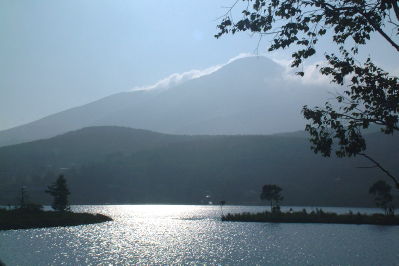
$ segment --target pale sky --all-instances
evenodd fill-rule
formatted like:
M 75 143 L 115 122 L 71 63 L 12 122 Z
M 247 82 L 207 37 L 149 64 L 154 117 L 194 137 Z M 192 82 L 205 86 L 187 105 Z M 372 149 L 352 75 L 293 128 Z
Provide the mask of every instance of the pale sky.
M 13 0 L 0 0 L 0 130 L 9 128 L 35 120 L 50 114 L 83 104 L 116 93 L 142 87 L 148 87 L 173 74 L 196 70 L 208 69 L 226 63 L 232 58 L 244 53 L 253 53 L 257 46 L 258 38 L 243 34 L 215 39 L 217 20 L 235 0 L 159 0 L 155 1 L 111 0 L 37 0 L 33 1 Z M 399 59 L 381 39 L 377 38 L 365 49 L 365 54 L 373 54 L 379 62 L 390 70 L 399 70 Z M 288 51 L 271 54 L 272 58 L 284 60 L 290 59 Z M 329 42 L 325 41 L 322 45 L 322 52 L 329 50 Z M 265 52 L 267 42 L 259 47 L 259 52 Z M 322 59 L 315 57 L 312 62 Z

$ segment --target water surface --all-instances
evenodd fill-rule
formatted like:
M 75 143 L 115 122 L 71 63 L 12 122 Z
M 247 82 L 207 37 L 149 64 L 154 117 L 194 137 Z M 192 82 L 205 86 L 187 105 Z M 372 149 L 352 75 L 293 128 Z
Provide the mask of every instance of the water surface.
M 98 212 L 111 216 L 115 221 L 100 224 L 79 226 L 22 230 L 0 231 L 0 259 L 8 265 L 54 265 L 141 264 L 194 264 L 269 265 L 399 265 L 399 226 L 351 225 L 317 224 L 285 224 L 220 222 L 220 206 L 163 205 L 103 205 L 101 206 L 73 206 L 74 211 Z M 223 212 L 262 211 L 266 207 L 224 206 Z M 340 208 L 333 211 L 344 212 L 348 210 Z M 361 212 L 372 212 L 373 210 L 362 209 Z

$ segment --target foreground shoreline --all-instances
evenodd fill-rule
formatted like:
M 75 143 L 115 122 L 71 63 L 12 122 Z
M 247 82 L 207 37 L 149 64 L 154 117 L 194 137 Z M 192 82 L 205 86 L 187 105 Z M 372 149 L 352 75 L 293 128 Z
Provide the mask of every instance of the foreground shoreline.
M 66 212 L 44 211 L 27 211 L 15 209 L 16 210 L 0 210 L 0 230 L 32 229 L 37 228 L 57 227 L 74 226 L 99 223 L 110 221 L 113 219 L 103 214 L 82 213 Z
M 294 212 L 274 212 L 276 213 L 267 212 L 251 213 L 247 212 L 222 215 L 221 219 L 222 221 L 241 222 L 254 222 L 277 223 L 317 223 L 340 224 L 354 224 L 361 225 L 359 224 L 378 225 L 399 225 L 399 216 L 390 216 L 379 214 L 372 214 L 370 215 L 357 213 L 355 214 L 351 212 L 344 214 L 340 214 L 329 212 L 325 212 L 320 209 L 307 213 L 306 211 Z

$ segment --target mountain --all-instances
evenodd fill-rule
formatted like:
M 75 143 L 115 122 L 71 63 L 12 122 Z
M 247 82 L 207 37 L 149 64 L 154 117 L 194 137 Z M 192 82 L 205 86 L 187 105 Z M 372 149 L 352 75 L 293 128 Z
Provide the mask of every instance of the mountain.
M 116 94 L 85 105 L 54 114 L 31 123 L 0 132 L 0 146 L 15 144 L 35 140 L 48 138 L 74 130 L 92 126 L 121 126 L 144 129 L 171 134 L 268 134 L 298 130 L 302 130 L 304 126 L 304 121 L 300 113 L 302 106 L 306 104 L 315 105 L 323 103 L 326 97 L 325 88 L 309 85 L 304 85 L 286 78 L 283 67 L 264 57 L 248 57 L 231 62 L 213 73 L 196 79 L 190 80 L 172 88 L 164 90 L 135 91 Z
M 190 203 L 194 204 L 225 200 L 231 203 L 259 203 L 259 194 L 263 184 L 278 184 L 283 188 L 284 204 L 290 205 L 327 206 L 373 206 L 372 198 L 368 193 L 369 186 L 380 178 L 389 181 L 379 169 L 359 169 L 358 166 L 370 166 L 369 162 L 362 158 L 324 158 L 313 153 L 309 148 L 309 142 L 302 132 L 287 134 L 239 136 L 182 136 L 156 133 L 150 131 L 119 127 L 91 127 L 71 132 L 48 139 L 4 147 L 0 148 L 0 204 L 6 204 L 15 201 L 21 186 L 25 185 L 32 201 L 48 202 L 49 198 L 43 191 L 61 172 L 65 175 L 71 191 L 71 202 L 87 204 L 92 203 Z M 368 153 L 382 163 L 394 173 L 399 173 L 399 168 L 397 164 L 399 139 L 397 135 L 387 136 L 379 134 L 367 134 L 368 144 Z

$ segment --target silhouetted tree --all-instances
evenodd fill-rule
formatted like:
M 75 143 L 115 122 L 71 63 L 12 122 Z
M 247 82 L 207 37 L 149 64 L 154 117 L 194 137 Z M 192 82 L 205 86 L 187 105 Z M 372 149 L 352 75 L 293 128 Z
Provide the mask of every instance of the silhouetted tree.
M 329 156 L 334 149 L 338 157 L 353 156 L 360 155 L 371 161 L 391 179 L 399 190 L 399 180 L 390 173 L 372 158 L 364 152 L 366 148 L 366 142 L 362 135 L 361 129 L 366 129 L 372 124 L 379 125 L 383 134 L 391 134 L 399 129 L 398 123 L 399 113 L 399 79 L 380 68 L 369 58 L 362 62 L 357 56 L 359 46 L 364 45 L 373 37 L 379 34 L 393 49 L 393 53 L 399 53 L 399 1 L 395 0 L 378 1 L 374 0 L 350 0 L 344 1 L 322 0 L 297 0 L 287 1 L 265 0 L 243 0 L 244 4 L 242 12 L 243 16 L 237 21 L 233 21 L 232 10 L 242 1 L 235 1 L 231 9 L 227 12 L 218 26 L 219 31 L 214 37 L 218 38 L 225 34 L 234 34 L 241 31 L 249 31 L 264 36 L 269 34 L 274 37 L 268 50 L 272 51 L 294 46 L 297 50 L 292 53 L 292 67 L 299 67 L 304 60 L 315 55 L 319 39 L 331 37 L 331 43 L 335 43 L 339 51 L 338 55 L 333 53 L 325 55 L 327 65 L 320 68 L 321 74 L 329 77 L 332 82 L 339 85 L 347 85 L 345 92 L 336 96 L 336 103 L 326 102 L 325 106 L 312 108 L 304 106 L 303 115 L 310 122 L 306 125 L 306 129 L 310 134 L 311 147 L 315 153 L 320 153 L 324 156 Z M 296 73 L 303 76 L 305 72 L 301 71 Z
M 26 205 L 27 195 L 26 187 L 24 186 L 22 186 L 20 191 L 19 208 L 21 209 L 25 208 Z
M 272 212 L 278 211 L 280 207 L 278 203 L 284 199 L 282 195 L 281 194 L 282 188 L 277 185 L 272 184 L 268 184 L 263 186 L 261 195 L 260 196 L 261 200 L 265 200 L 270 201 L 271 209 Z
M 52 208 L 57 211 L 65 211 L 69 210 L 68 197 L 70 193 L 67 187 L 66 180 L 63 175 L 60 175 L 56 181 L 56 182 L 49 186 L 48 185 L 48 189 L 44 192 L 48 193 L 54 197 L 52 205 Z
M 221 210 L 221 214 L 223 217 L 223 207 L 226 203 L 227 202 L 223 200 L 222 199 L 219 203 Z
M 391 194 L 391 186 L 384 181 L 383 180 L 379 180 L 370 187 L 369 192 L 370 194 L 374 195 L 374 200 L 376 204 L 377 207 L 382 208 L 385 212 L 386 215 L 391 214 L 393 214 L 393 207 L 391 204 L 393 198 Z
M 39 204 L 32 202 L 29 201 L 29 197 L 27 191 L 26 186 L 22 186 L 20 190 L 19 205 L 15 206 L 18 208 L 23 211 L 41 211 L 43 207 L 41 204 Z M 9 209 L 11 209 L 11 206 L 9 206 Z

